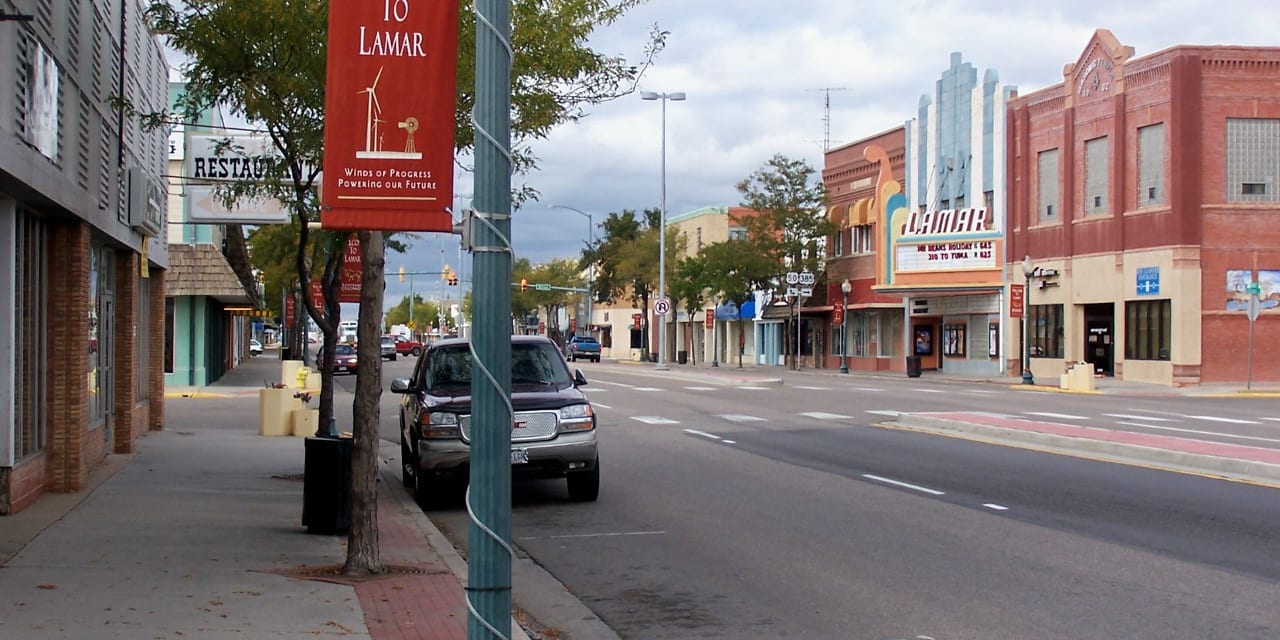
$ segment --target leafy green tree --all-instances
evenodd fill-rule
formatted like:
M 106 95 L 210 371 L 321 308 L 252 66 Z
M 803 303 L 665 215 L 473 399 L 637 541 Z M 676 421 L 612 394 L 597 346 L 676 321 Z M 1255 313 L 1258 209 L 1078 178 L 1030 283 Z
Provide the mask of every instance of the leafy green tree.
M 744 199 L 742 204 L 758 213 L 743 220 L 748 232 L 748 243 L 761 255 L 773 262 L 774 276 L 786 270 L 809 271 L 817 275 L 819 283 L 825 279 L 822 275 L 824 268 L 823 253 L 825 238 L 835 232 L 835 227 L 823 214 L 824 192 L 821 182 L 815 179 L 815 170 L 802 160 L 792 160 L 779 154 L 774 156 L 760 169 L 736 185 Z M 788 332 L 799 330 L 788 322 Z M 788 335 L 783 342 L 788 345 L 794 343 Z M 756 279 L 761 274 L 751 273 Z
M 774 156 L 761 167 L 735 186 L 743 198 L 742 205 L 757 213 L 744 218 L 743 223 L 748 232 L 748 246 L 775 261 L 777 269 L 807 270 L 819 274 L 823 268 L 822 242 L 836 229 L 823 214 L 824 190 L 820 181 L 814 179 L 816 171 L 803 160 L 792 160 L 780 154 Z
M 323 0 L 152 0 L 145 11 L 152 28 L 185 56 L 186 92 L 178 104 L 184 121 L 216 105 L 263 128 L 279 160 L 269 165 L 261 182 L 229 182 L 220 192 L 227 202 L 247 195 L 274 196 L 291 208 L 298 239 L 293 257 L 299 283 L 304 286 L 312 279 L 309 224 L 317 210 L 315 186 L 322 160 L 328 2 Z M 537 166 L 526 142 L 545 136 L 555 125 L 584 116 L 586 108 L 633 92 L 640 75 L 661 48 L 666 34 L 654 28 L 639 66 L 621 57 L 598 54 L 589 47 L 588 38 L 598 27 L 612 23 L 644 0 L 565 0 L 554 3 L 525 1 L 513 3 L 512 130 L 517 169 Z M 376 512 L 363 506 L 377 504 L 373 485 L 362 480 L 352 486 L 353 517 L 344 574 L 383 573 L 377 547 Z M 346 236 L 322 238 L 324 309 L 317 309 L 308 295 L 301 296 L 303 307 L 323 332 L 326 357 L 332 357 L 340 308 L 337 302 L 338 269 Z M 471 2 L 463 1 L 460 14 L 456 148 L 469 149 L 472 143 L 469 115 L 474 102 L 474 23 Z M 363 278 L 380 292 L 384 282 L 367 280 L 375 271 L 381 279 L 385 262 L 381 235 L 367 243 Z M 352 463 L 363 471 L 376 465 L 376 451 L 360 445 L 371 440 L 364 432 L 376 433 L 378 424 L 353 424 L 358 437 Z M 332 367 L 322 363 L 321 425 L 332 424 Z M 380 391 L 358 398 L 355 402 L 377 404 Z M 147 114 L 152 123 L 175 118 L 169 114 Z M 376 340 L 362 342 L 362 349 L 377 350 Z M 377 415 L 373 410 L 359 410 L 356 415 Z M 373 362 L 361 354 L 360 363 Z M 257 249 L 255 259 L 266 258 Z
M 583 250 L 578 268 L 594 263 L 596 267 L 593 289 L 596 301 L 614 304 L 624 299 L 641 309 L 644 335 L 649 335 L 648 316 L 649 304 L 658 287 L 659 245 L 658 227 L 661 223 L 661 209 L 647 209 L 641 215 L 629 209 L 619 213 L 611 212 L 600 225 L 604 234 Z M 670 277 L 679 257 L 685 252 L 686 240 L 672 228 L 667 228 L 666 261 Z M 648 340 L 642 342 L 642 358 L 648 358 Z

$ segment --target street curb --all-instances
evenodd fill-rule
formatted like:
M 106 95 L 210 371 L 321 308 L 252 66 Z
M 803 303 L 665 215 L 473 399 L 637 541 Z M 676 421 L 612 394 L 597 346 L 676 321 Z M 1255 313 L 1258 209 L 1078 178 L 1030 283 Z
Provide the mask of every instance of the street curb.
M 1093 454 L 1087 457 L 1117 463 L 1144 466 L 1181 473 L 1211 476 L 1276 488 L 1280 488 L 1280 465 L 1122 443 L 1020 430 L 936 417 L 902 414 L 896 420 L 880 423 L 884 427 L 936 433 L 1002 445 L 1012 445 L 1056 454 L 1073 455 L 1084 453 Z

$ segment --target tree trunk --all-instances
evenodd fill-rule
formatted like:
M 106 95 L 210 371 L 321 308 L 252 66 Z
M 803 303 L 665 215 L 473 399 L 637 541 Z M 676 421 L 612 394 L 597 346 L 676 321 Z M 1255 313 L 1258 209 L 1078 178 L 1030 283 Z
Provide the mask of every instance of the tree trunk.
M 353 436 L 350 502 L 351 523 L 348 532 L 347 556 L 343 574 L 349 576 L 386 573 L 381 562 L 377 522 L 378 432 L 380 417 L 380 400 L 382 393 L 380 344 L 385 262 L 383 233 L 379 231 L 362 231 L 358 234 L 362 247 L 362 277 L 357 331 L 358 343 L 358 369 L 353 410 Z

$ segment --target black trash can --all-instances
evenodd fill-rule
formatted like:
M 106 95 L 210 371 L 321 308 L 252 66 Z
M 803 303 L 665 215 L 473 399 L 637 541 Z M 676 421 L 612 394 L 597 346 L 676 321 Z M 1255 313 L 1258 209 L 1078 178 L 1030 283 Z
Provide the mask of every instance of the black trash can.
M 282 345 L 280 349 L 281 360 L 291 360 L 291 351 L 290 347 Z
M 909 377 L 915 378 L 921 376 L 921 360 L 920 356 L 906 356 L 906 372 Z
M 677 363 L 682 365 L 687 364 L 688 360 L 688 351 L 677 351 Z
M 346 531 L 350 525 L 349 501 L 351 478 L 352 438 L 341 438 L 306 437 L 305 442 L 304 473 L 304 487 L 302 523 L 309 533 L 338 533 Z

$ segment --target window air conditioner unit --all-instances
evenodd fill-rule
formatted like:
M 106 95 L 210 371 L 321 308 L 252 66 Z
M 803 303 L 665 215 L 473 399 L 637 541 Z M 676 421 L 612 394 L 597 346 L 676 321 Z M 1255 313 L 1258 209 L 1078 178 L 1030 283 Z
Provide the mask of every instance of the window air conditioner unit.
M 167 192 L 163 183 L 157 178 L 150 175 L 140 167 L 129 167 L 127 174 L 128 200 L 128 217 L 130 226 L 145 236 L 157 236 L 163 225 Z

